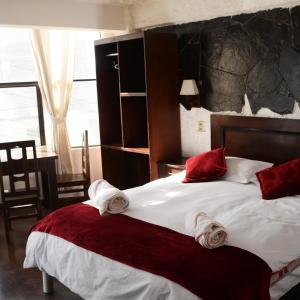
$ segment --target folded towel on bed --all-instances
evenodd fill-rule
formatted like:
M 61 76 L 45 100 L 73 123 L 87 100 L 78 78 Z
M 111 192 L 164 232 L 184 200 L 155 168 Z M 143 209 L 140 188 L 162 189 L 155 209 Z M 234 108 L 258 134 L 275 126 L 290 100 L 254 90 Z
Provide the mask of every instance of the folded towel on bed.
M 125 193 L 111 185 L 105 179 L 101 179 L 93 182 L 90 186 L 88 192 L 90 198 L 95 204 L 95 205 L 99 210 L 100 215 L 103 215 L 104 213 L 117 214 L 126 211 L 129 205 L 129 200 Z
M 211 249 L 219 247 L 224 245 L 227 239 L 228 235 L 225 228 L 219 223 L 213 220 L 204 213 L 197 211 L 191 211 L 186 215 L 185 222 L 185 226 L 188 233 L 193 235 L 196 241 L 202 246 L 206 248 Z

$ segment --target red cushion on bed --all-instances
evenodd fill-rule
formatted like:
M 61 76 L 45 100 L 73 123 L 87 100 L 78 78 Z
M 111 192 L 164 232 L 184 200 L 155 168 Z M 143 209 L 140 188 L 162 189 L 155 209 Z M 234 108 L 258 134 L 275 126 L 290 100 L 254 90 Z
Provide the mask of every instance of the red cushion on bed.
M 214 180 L 224 175 L 227 171 L 225 157 L 225 148 L 219 148 L 195 156 L 190 158 L 186 162 L 186 176 L 182 183 L 198 182 L 209 181 Z
M 265 169 L 255 174 L 259 181 L 263 199 L 269 200 L 292 195 L 300 194 L 300 159 L 296 159 L 270 168 Z

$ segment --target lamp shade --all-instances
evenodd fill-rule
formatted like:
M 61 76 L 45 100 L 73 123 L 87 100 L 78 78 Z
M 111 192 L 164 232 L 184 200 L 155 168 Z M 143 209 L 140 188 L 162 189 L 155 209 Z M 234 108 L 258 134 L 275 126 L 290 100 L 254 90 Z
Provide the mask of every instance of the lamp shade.
M 198 95 L 199 93 L 199 91 L 197 87 L 196 83 L 194 79 L 186 79 L 188 80 L 183 80 L 182 85 L 180 92 L 180 95 Z

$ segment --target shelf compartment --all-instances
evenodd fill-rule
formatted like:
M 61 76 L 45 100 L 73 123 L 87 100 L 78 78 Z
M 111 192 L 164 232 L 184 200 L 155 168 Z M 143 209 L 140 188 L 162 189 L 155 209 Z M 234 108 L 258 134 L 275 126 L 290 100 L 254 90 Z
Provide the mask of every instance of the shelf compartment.
M 116 187 L 120 189 L 125 189 L 130 188 L 147 183 L 150 179 L 149 172 L 150 174 L 149 157 L 142 154 L 122 151 L 117 151 L 120 149 L 114 149 L 109 147 L 101 146 L 101 150 L 103 173 L 103 177 Z
M 143 39 L 133 39 L 126 41 L 122 41 L 118 43 L 119 62 L 120 84 L 120 92 L 135 93 L 141 92 L 145 92 L 145 77 L 144 54 L 144 44 Z
M 101 154 L 102 174 L 103 178 L 104 178 L 111 184 L 116 187 L 120 189 L 122 189 L 126 188 L 124 180 L 123 168 L 124 166 L 124 156 L 122 151 L 117 151 L 114 149 L 108 148 L 101 146 Z
M 115 67 L 118 63 L 118 56 L 109 56 L 117 52 L 117 43 L 113 43 L 111 44 L 96 45 L 95 48 L 96 65 L 97 87 L 98 99 L 102 99 L 98 101 L 100 132 L 100 137 L 101 143 L 113 144 L 122 143 L 121 117 L 120 108 L 119 83 L 119 78 L 118 71 Z
M 118 144 L 102 144 L 101 147 L 108 149 L 110 149 L 127 152 L 136 153 L 140 154 L 149 155 L 150 153 L 150 151 L 148 147 L 123 147 L 122 145 Z
M 122 122 L 123 144 L 124 147 L 148 147 L 148 131 L 147 112 L 147 108 L 146 97 L 127 97 L 125 98 L 121 98 L 121 114 Z
M 149 157 L 141 154 L 125 152 L 124 155 L 124 168 L 125 188 L 131 188 L 142 185 L 149 182 L 150 180 L 150 168 Z

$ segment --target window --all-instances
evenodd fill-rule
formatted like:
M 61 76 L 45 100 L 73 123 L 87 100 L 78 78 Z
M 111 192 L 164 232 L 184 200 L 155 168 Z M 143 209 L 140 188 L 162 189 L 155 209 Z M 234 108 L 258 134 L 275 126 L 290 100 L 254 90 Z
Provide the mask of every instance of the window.
M 0 27 L 0 127 L 1 131 L 0 142 L 6 142 L 18 140 L 34 139 L 37 145 L 45 145 L 45 140 L 44 119 L 41 95 L 34 66 L 34 59 L 32 54 L 28 29 Z M 67 117 L 67 124 L 71 146 L 81 146 L 81 134 L 86 128 L 89 132 L 89 145 L 99 145 L 100 141 L 97 100 L 94 49 L 94 40 L 101 38 L 99 32 L 83 31 L 78 31 L 76 35 L 73 90 Z
M 69 107 L 67 118 L 67 124 L 71 146 L 82 146 L 82 140 L 81 133 L 87 128 L 89 135 L 89 145 L 99 145 L 100 143 L 99 125 L 98 114 L 97 99 L 96 82 L 94 46 L 94 41 L 100 38 L 99 32 L 93 32 L 84 31 L 80 32 L 76 32 L 75 57 L 74 70 L 74 77 L 72 97 Z
M 0 138 L 0 142 L 6 142 L 19 140 L 34 139 L 37 145 L 45 144 L 44 123 L 41 96 L 34 67 L 34 62 L 30 47 L 29 33 L 27 29 L 11 28 L 6 28 L 2 27 L 0 30 L 0 127 L 1 131 Z

